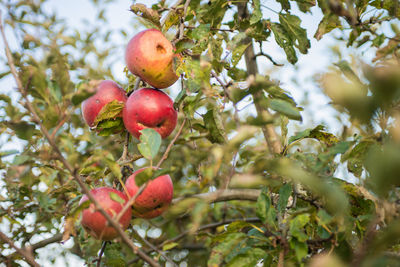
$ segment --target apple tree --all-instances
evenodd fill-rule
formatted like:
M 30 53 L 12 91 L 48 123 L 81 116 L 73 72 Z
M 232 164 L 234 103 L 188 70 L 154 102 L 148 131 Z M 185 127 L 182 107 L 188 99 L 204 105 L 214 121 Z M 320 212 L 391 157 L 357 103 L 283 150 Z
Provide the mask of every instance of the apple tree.
M 0 266 L 44 266 L 63 258 L 67 262 L 77 258 L 91 266 L 399 266 L 400 260 L 400 3 L 392 0 L 302 0 L 288 1 L 164 0 L 120 5 L 120 12 L 129 12 L 141 30 L 132 27 L 130 31 L 110 29 L 105 14 L 114 1 L 91 0 L 97 23 L 75 29 L 48 8 L 49 0 L 7 1 L 0 3 L 0 26 L 3 51 L 1 55 L 0 126 Z M 334 35 L 336 47 L 328 68 L 318 70 L 313 82 L 330 102 L 333 126 L 310 119 L 304 123 L 308 111 L 318 98 L 304 94 L 299 100 L 292 96 L 287 85 L 273 75 L 284 67 L 299 72 L 303 55 L 313 52 L 313 45 Z M 146 45 L 129 49 L 137 62 L 125 63 L 125 47 L 133 36 L 146 28 L 159 33 L 153 42 L 171 43 L 173 58 L 168 63 L 172 70 L 162 70 L 163 81 L 154 80 L 149 72 L 161 70 L 161 56 L 145 57 Z M 130 120 L 139 113 L 145 117 L 166 115 L 150 108 L 155 102 L 145 102 L 149 96 L 141 88 L 149 88 L 160 105 L 167 102 L 175 117 L 172 129 L 166 135 L 156 130 L 162 125 L 150 126 L 141 121 L 141 129 L 133 135 L 137 125 Z M 110 80 L 123 96 L 118 99 L 108 98 L 95 113 L 81 114 L 86 101 L 96 96 L 103 80 Z M 113 40 L 116 36 L 126 41 L 122 51 Z M 297 92 L 306 92 L 303 84 L 294 82 Z M 113 203 L 113 212 L 103 205 L 104 199 Z M 353 55 L 342 55 L 343 51 L 363 52 Z M 129 101 L 140 92 L 144 99 Z M 96 190 L 107 187 L 101 198 Z M 55 244 L 62 249 L 51 254 Z M 125 78 L 116 80 L 116 71 Z M 303 17 L 312 22 L 305 27 Z M 116 62 L 125 66 L 116 70 Z

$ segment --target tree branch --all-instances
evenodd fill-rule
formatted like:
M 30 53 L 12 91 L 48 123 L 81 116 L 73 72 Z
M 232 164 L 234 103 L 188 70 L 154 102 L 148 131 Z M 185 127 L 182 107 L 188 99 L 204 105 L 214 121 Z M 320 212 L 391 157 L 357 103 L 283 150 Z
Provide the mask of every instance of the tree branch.
M 172 204 L 175 204 L 185 199 L 186 198 L 197 198 L 202 199 L 210 203 L 222 202 L 226 201 L 235 200 L 242 200 L 257 201 L 259 194 L 260 196 L 261 190 L 257 189 L 227 189 L 225 190 L 219 190 L 212 192 L 192 195 L 173 199 Z
M 180 126 L 179 130 L 178 131 L 174 137 L 169 144 L 164 153 L 159 162 L 157 163 L 156 168 L 159 168 L 165 159 L 167 158 L 170 151 L 175 142 L 180 135 L 186 122 L 187 119 L 186 116 Z
M 103 243 L 101 249 L 99 253 L 98 259 L 94 260 L 97 261 L 97 265 L 95 266 L 99 267 L 101 266 L 101 262 L 102 256 L 105 250 L 108 243 L 108 241 L 103 241 Z
M 271 153 L 279 154 L 282 150 L 280 140 L 275 130 L 273 125 L 267 125 L 261 128 L 264 135 L 266 142 Z M 255 76 L 258 72 L 258 68 L 255 56 L 252 40 L 249 36 L 243 41 L 246 43 L 250 43 L 244 54 L 248 74 Z M 264 112 L 269 116 L 269 112 L 267 109 L 263 109 L 258 102 L 263 93 L 261 90 L 253 94 L 253 98 L 257 113 L 259 115 Z M 249 15 L 247 9 L 247 2 L 237 2 L 238 11 L 238 15 L 239 19 L 246 19 Z
M 17 251 L 16 252 L 25 258 L 27 262 L 33 266 L 37 267 L 41 267 L 40 266 L 35 260 L 32 254 L 26 250 L 24 249 L 18 248 L 11 239 L 7 237 L 4 233 L 0 231 L 0 239 L 7 243 L 13 248 Z
M 255 53 L 254 58 L 260 57 L 258 56 L 263 56 L 269 59 L 273 65 L 281 67 L 282 66 L 284 66 L 284 64 L 280 64 L 273 60 L 273 58 L 269 55 L 263 52 L 260 52 L 256 54 Z
M 230 32 L 234 32 L 235 30 L 230 29 L 214 28 L 210 28 L 210 31 L 223 31 Z M 192 29 L 198 28 L 194 26 L 185 26 L 185 28 Z
M 161 266 L 136 246 L 120 226 L 118 222 L 113 219 L 101 206 L 99 202 L 94 198 L 89 189 L 78 174 L 76 169 L 67 161 L 58 147 L 54 140 L 49 133 L 42 123 L 40 118 L 37 113 L 30 101 L 20 79 L 19 79 L 17 71 L 15 67 L 11 52 L 5 34 L 1 14 L 0 16 L 0 29 L 5 47 L 7 60 L 12 74 L 17 84 L 17 88 L 25 99 L 25 105 L 28 110 L 31 114 L 33 120 L 38 124 L 41 131 L 44 136 L 64 166 L 72 175 L 75 180 L 79 185 L 84 193 L 88 196 L 89 200 L 93 203 L 97 211 L 98 211 L 105 217 L 107 221 L 118 233 L 122 239 L 132 250 L 136 254 L 141 258 L 152 266 Z
M 31 245 L 26 246 L 26 249 L 31 251 L 35 251 L 35 250 L 46 246 L 50 244 L 62 241 L 62 233 L 58 233 L 51 237 L 38 242 Z

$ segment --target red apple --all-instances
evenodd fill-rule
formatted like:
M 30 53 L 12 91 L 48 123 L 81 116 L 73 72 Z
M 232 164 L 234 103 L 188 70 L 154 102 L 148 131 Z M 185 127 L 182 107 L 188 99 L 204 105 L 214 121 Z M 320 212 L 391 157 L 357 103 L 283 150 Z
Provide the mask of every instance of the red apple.
M 133 211 L 134 216 L 142 218 L 153 218 L 158 216 L 164 212 L 168 207 L 172 200 L 173 196 L 173 184 L 171 179 L 169 175 L 162 175 L 150 181 L 144 190 L 136 199 L 133 205 L 134 208 Z M 136 175 L 146 169 L 144 168 L 138 170 L 131 175 L 126 181 L 125 186 L 127 190 L 130 197 L 134 197 L 137 192 L 139 188 L 136 184 L 135 179 Z
M 132 93 L 129 97 L 123 109 L 123 119 L 125 127 L 131 134 L 137 138 L 141 135 L 141 130 L 147 128 L 151 128 L 155 130 L 160 134 L 162 138 L 166 138 L 171 134 L 175 127 L 177 122 L 177 113 L 173 106 L 173 101 L 168 95 L 158 89 L 146 88 L 142 88 Z
M 129 42 L 126 49 L 125 58 L 127 66 L 130 72 L 138 76 L 150 85 L 160 89 L 168 87 L 176 82 L 178 78 L 173 67 L 174 62 L 178 57 L 174 52 L 174 48 L 170 41 L 166 39 L 162 32 L 156 29 L 149 29 L 141 32 L 134 36 Z
M 98 86 L 94 95 L 85 100 L 82 104 L 82 112 L 85 122 L 91 127 L 95 126 L 94 122 L 97 116 L 103 107 L 110 102 L 114 100 L 120 101 L 125 103 L 127 99 L 127 96 L 125 92 L 118 84 L 113 81 L 107 80 L 103 80 Z
M 83 210 L 81 223 L 86 231 L 97 239 L 106 240 L 111 240 L 118 236 L 117 232 L 112 226 L 108 226 L 108 223 L 105 217 L 99 212 L 95 210 L 95 206 L 92 202 L 88 208 Z M 103 209 L 112 217 L 116 217 L 118 213 L 122 210 L 124 205 L 128 199 L 125 194 L 115 189 L 107 187 L 101 187 L 99 188 L 93 189 L 90 191 L 93 196 L 100 204 Z M 121 228 L 125 230 L 128 226 L 130 222 L 132 215 L 131 209 L 128 209 L 123 215 L 119 221 Z M 115 193 L 121 200 L 125 201 L 123 204 L 114 200 L 110 197 L 110 193 Z M 85 194 L 80 201 L 79 205 L 88 200 L 88 198 Z

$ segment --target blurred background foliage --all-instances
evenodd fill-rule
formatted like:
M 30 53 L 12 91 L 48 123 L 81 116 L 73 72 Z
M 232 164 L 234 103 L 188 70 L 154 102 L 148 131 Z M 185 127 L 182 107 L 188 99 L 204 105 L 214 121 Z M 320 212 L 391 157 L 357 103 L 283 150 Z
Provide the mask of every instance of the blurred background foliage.
M 120 10 L 131 9 L 136 24 L 162 29 L 183 56 L 176 68 L 183 78 L 167 92 L 175 94 L 175 105 L 179 112 L 178 126 L 186 119 L 184 129 L 161 167 L 169 170 L 174 183 L 174 202 L 164 216 L 149 220 L 133 218 L 127 233 L 147 253 L 165 265 L 165 259 L 144 242 L 143 237 L 164 252 L 179 266 L 346 266 L 400 266 L 399 188 L 400 184 L 400 27 L 400 5 L 398 1 L 382 0 L 359 1 L 321 0 L 276 1 L 273 11 L 277 19 L 270 18 L 265 14 L 272 9 L 266 1 L 185 0 L 174 3 L 161 0 L 154 5 L 126 4 Z M 131 37 L 123 30 L 109 30 L 105 13 L 113 1 L 92 1 L 97 24 L 74 29 L 56 14 L 46 9 L 46 0 L 6 1 L 1 2 L 2 18 L 8 39 L 16 41 L 11 53 L 27 95 L 24 99 L 17 91 L 0 94 L 1 145 L 15 143 L 20 149 L 1 149 L 0 229 L 20 247 L 31 248 L 41 263 L 55 263 L 57 257 L 80 259 L 90 266 L 95 265 L 102 244 L 85 233 L 80 225 L 78 202 L 82 195 L 80 188 L 44 138 L 39 126 L 26 107 L 26 101 L 32 103 L 43 125 L 49 132 L 63 155 L 91 188 L 107 185 L 117 187 L 119 176 L 126 177 L 134 169 L 149 165 L 137 148 L 138 140 L 129 141 L 129 161 L 120 161 L 126 133 L 99 135 L 85 126 L 80 113 L 80 103 L 92 94 L 91 80 L 115 79 L 128 91 L 132 90 L 136 78 L 124 70 L 126 78 L 117 80 L 110 68 L 124 57 L 113 40 L 117 35 L 126 40 Z M 313 97 L 299 103 L 279 81 L 258 70 L 256 59 L 261 57 L 272 62 L 271 72 L 280 67 L 272 54 L 252 48 L 269 41 L 285 53 L 285 65 L 296 64 L 302 55 L 313 49 L 309 36 L 319 40 L 334 30 L 341 32 L 338 43 L 375 54 L 370 61 L 355 57 L 349 60 L 340 57 L 315 76 L 315 82 L 331 103 L 338 118 L 335 135 L 328 125 L 315 124 L 308 128 L 301 124 L 304 105 L 312 105 Z M 103 266 L 143 266 L 143 262 L 123 243 L 115 241 L 106 246 L 102 262 Z M 0 242 L 0 261 L 6 266 L 25 266 L 24 259 L 4 242 Z M 310 14 L 316 7 L 323 13 L 321 21 L 313 20 L 317 30 L 309 35 L 298 14 Z M 66 242 L 58 256 L 46 254 L 46 245 Z M 2 53 L 1 80 L 11 77 L 6 58 Z M 175 133 L 163 141 L 155 162 L 159 160 Z M 14 88 L 13 81 L 6 85 Z

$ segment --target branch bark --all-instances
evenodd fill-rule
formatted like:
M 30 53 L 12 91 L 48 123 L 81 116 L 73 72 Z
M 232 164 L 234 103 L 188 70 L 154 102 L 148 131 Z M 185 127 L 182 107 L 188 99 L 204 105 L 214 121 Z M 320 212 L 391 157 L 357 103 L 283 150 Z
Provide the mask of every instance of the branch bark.
M 273 125 L 269 124 L 261 128 L 263 133 L 269 149 L 271 153 L 275 153 L 280 154 L 282 149 L 279 137 L 275 130 Z M 245 51 L 244 55 L 246 64 L 247 71 L 249 75 L 255 75 L 259 73 L 258 68 L 254 51 L 252 40 L 249 36 L 243 41 L 246 43 L 251 43 Z M 253 94 L 253 98 L 257 113 L 259 116 L 263 112 L 269 115 L 269 111 L 262 108 L 258 102 L 263 93 L 261 90 Z M 249 14 L 247 8 L 247 2 L 237 2 L 238 11 L 238 15 L 239 19 L 243 19 L 248 18 Z
M 13 241 L 9 238 L 2 232 L 0 230 L 0 239 L 7 243 L 13 248 L 15 249 L 17 253 L 24 257 L 29 264 L 36 267 L 40 267 L 40 266 L 35 260 L 32 254 L 28 251 L 24 249 L 18 248 Z
M 175 204 L 182 200 L 186 198 L 197 198 L 202 199 L 210 203 L 222 202 L 226 201 L 235 200 L 242 200 L 257 201 L 259 194 L 260 196 L 261 190 L 255 189 L 227 189 L 225 190 L 218 190 L 213 192 L 207 193 L 197 194 L 184 197 L 176 198 L 172 201 L 172 204 Z

